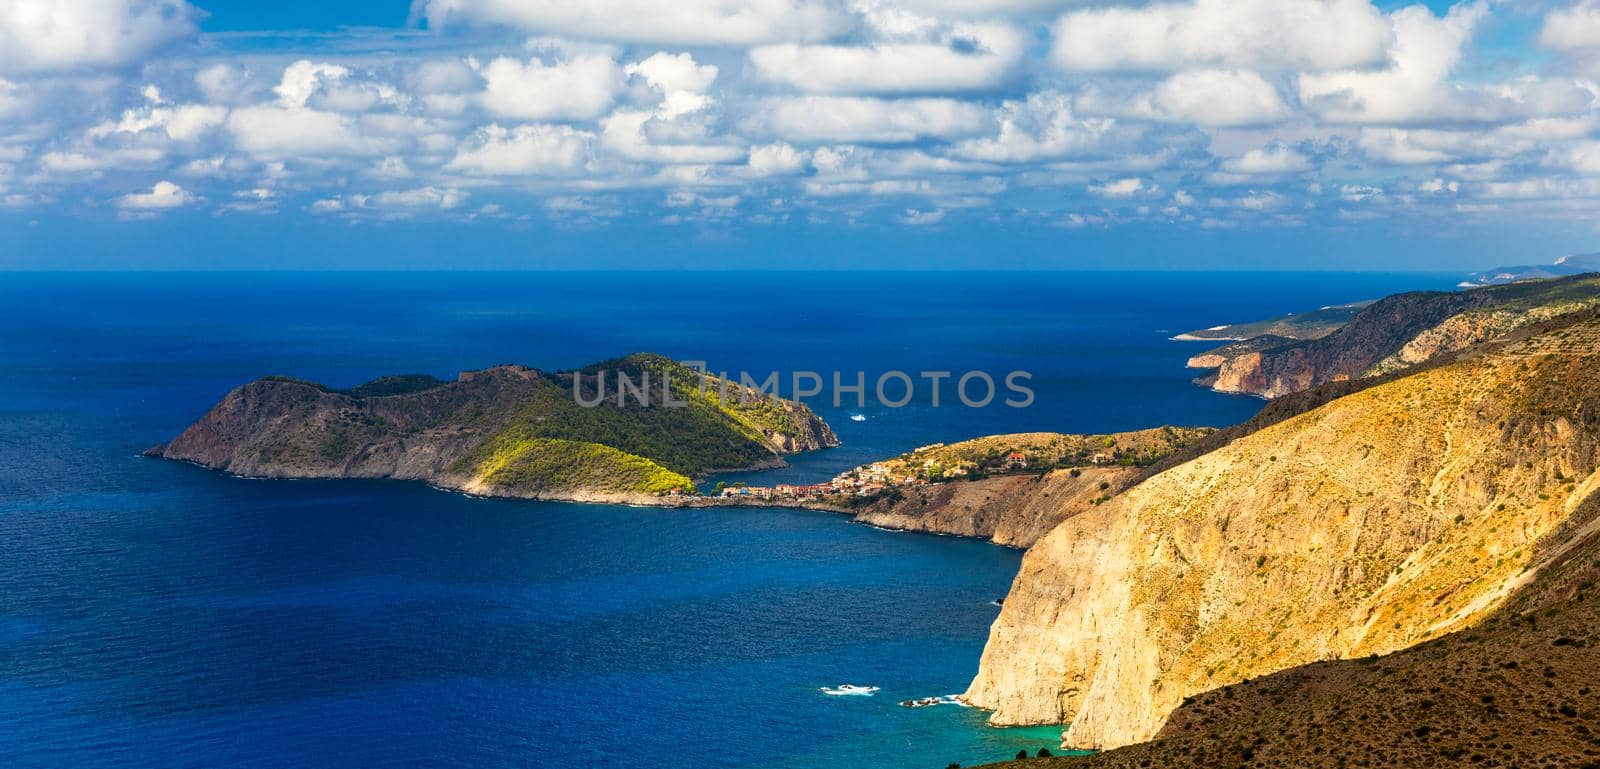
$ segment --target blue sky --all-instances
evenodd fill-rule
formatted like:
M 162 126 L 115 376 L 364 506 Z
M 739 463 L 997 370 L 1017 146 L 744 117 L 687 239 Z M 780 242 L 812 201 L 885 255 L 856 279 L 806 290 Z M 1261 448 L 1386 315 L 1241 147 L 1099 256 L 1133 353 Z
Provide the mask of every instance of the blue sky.
M 147 0 L 11 0 L 15 13 L 0 12 L 0 269 L 484 268 L 844 268 L 1469 269 L 1595 250 L 1600 195 L 1600 0 L 1399 3 L 1362 0 L 1184 0 L 1116 3 L 1093 0 L 462 0 L 283 2 Z

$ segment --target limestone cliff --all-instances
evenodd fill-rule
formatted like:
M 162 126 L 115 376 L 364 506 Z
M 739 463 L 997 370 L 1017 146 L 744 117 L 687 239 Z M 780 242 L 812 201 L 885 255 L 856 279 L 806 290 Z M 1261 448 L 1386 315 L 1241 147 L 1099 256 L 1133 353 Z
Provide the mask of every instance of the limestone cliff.
M 1479 625 L 1391 655 L 1314 663 L 1190 697 L 1174 712 L 1156 740 L 1090 756 L 1027 762 L 1034 769 L 1077 767 L 1081 769 L 1206 769 L 1241 766 L 1289 769 L 1335 769 L 1362 765 L 1395 769 L 1430 769 L 1436 767 L 1592 767 L 1600 756 L 1600 718 L 1596 682 L 1600 677 L 1600 575 L 1600 539 L 1592 535 L 1568 541 L 1574 546 L 1495 616 Z M 1600 508 L 1600 496 L 1591 495 L 1585 506 L 1590 517 Z
M 1110 748 L 1151 739 L 1186 697 L 1304 664 L 1393 652 L 1480 623 L 1593 532 L 1580 506 L 1600 485 L 1600 317 L 1584 314 L 1378 384 L 1270 424 L 1152 477 L 1102 505 L 1067 519 L 1030 549 L 989 640 L 967 699 L 992 710 L 995 724 L 1071 723 L 1064 740 L 1071 746 Z
M 383 478 L 421 480 L 443 487 L 496 496 L 649 503 L 673 489 L 692 489 L 691 477 L 722 468 L 768 467 L 782 464 L 783 454 L 838 445 L 830 427 L 803 405 L 752 392 L 730 383 L 725 401 L 717 379 L 702 393 L 697 373 L 659 356 L 636 355 L 573 372 L 547 373 L 515 365 L 464 373 L 451 383 L 424 377 L 386 377 L 346 392 L 303 381 L 272 376 L 237 388 L 170 443 L 151 449 L 149 455 L 188 461 L 246 476 L 288 478 Z M 625 372 L 634 383 L 653 373 L 650 406 L 636 398 L 617 400 L 616 372 Z M 592 408 L 578 404 L 599 397 L 602 377 L 610 377 L 608 396 Z M 670 379 L 670 393 L 681 405 L 666 405 L 660 385 Z
M 1600 304 L 1600 275 L 1580 275 L 1559 279 L 1493 286 L 1458 292 L 1420 292 L 1395 295 L 1369 305 L 1340 329 L 1318 339 L 1292 344 L 1243 344 L 1227 356 L 1222 348 L 1194 363 L 1218 369 L 1202 382 L 1220 392 L 1248 394 L 1271 398 L 1328 383 L 1392 372 L 1447 352 L 1455 351 L 1553 317 Z

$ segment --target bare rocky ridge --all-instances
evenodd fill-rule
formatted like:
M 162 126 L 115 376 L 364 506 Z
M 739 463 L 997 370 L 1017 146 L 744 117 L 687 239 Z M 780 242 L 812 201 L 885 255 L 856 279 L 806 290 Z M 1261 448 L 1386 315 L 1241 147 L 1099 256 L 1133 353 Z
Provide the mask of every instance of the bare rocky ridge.
M 1069 518 L 1031 548 L 989 640 L 968 701 L 993 710 L 996 724 L 1071 723 L 1066 744 L 1103 749 L 1155 738 L 1172 712 L 1193 695 L 1306 664 L 1394 652 L 1478 625 L 1548 574 L 1595 533 L 1585 502 L 1600 485 L 1600 319 L 1588 314 L 1548 323 L 1537 334 L 1464 352 L 1455 360 L 1369 386 L 1345 383 L 1353 392 L 1229 441 L 1200 456 L 1154 475 L 1105 504 Z
M 1589 274 L 1562 278 L 1494 286 L 1458 292 L 1418 292 L 1391 296 L 1368 306 L 1341 328 L 1319 339 L 1285 345 L 1277 340 L 1250 340 L 1191 359 L 1191 366 L 1216 369 L 1215 374 L 1196 380 L 1218 391 L 1274 398 L 1327 383 L 1385 374 L 1504 335 L 1511 331 L 1600 303 L 1600 276 Z

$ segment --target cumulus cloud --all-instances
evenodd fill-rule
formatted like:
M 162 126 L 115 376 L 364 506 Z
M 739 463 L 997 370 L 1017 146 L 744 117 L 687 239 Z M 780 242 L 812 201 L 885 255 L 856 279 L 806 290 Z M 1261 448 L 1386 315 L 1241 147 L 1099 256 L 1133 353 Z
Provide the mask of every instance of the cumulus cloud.
M 1166 71 L 1203 67 L 1279 70 L 1297 69 L 1320 70 L 1380 64 L 1392 35 L 1389 25 L 1368 0 L 1194 0 L 1190 2 L 1076 10 L 1063 15 L 1053 28 L 1052 62 L 1066 70 L 1087 72 L 1125 70 Z
M 754 147 L 750 150 L 746 166 L 752 174 L 760 177 L 779 176 L 800 173 L 806 168 L 807 154 L 788 144 L 782 142 Z
M 1274 87 L 1258 73 L 1234 70 L 1199 70 L 1173 74 L 1148 91 L 1129 94 L 1107 93 L 1096 86 L 1086 87 L 1076 101 L 1077 108 L 1088 114 L 1122 117 L 1214 127 L 1260 126 L 1285 120 L 1293 113 Z
M 627 74 L 641 77 L 662 95 L 661 104 L 657 111 L 661 116 L 669 118 L 701 110 L 710 105 L 711 99 L 706 94 L 720 71 L 715 65 L 701 65 L 688 53 L 673 54 L 659 52 L 643 60 L 629 65 L 624 70 Z
M 116 204 L 118 208 L 133 211 L 152 211 L 176 208 L 194 203 L 197 198 L 176 184 L 166 180 L 155 183 L 149 192 L 129 193 L 117 199 Z
M 993 136 L 969 140 L 958 144 L 953 151 L 956 156 L 977 160 L 1004 163 L 1017 163 L 1097 154 L 1103 150 L 1108 136 L 1116 126 L 1115 120 L 1100 118 L 1083 119 L 1074 114 L 1070 97 L 1058 92 L 1043 92 L 1030 95 L 1024 100 L 1007 100 L 996 113 L 998 132 Z
M 307 209 L 314 214 L 337 214 L 350 218 L 374 217 L 385 219 L 406 219 L 418 214 L 447 212 L 459 207 L 470 197 L 470 193 L 461 189 L 427 186 L 419 188 L 385 191 L 373 194 L 354 194 L 323 199 L 314 201 Z
M 1022 34 L 1012 26 L 1001 24 L 961 24 L 953 26 L 936 40 L 927 42 L 894 42 L 869 45 L 808 45 L 786 44 L 758 47 L 748 53 L 751 63 L 762 78 L 806 92 L 844 94 L 877 94 L 923 92 L 955 92 L 988 89 L 1002 82 L 1020 63 L 1026 42 Z
M 102 138 L 118 134 L 137 135 L 149 131 L 159 132 L 174 141 L 192 141 L 222 125 L 228 114 L 227 108 L 212 105 L 194 104 L 168 106 L 163 104 L 158 91 L 151 90 L 146 92 L 148 104 L 144 108 L 124 110 L 119 120 L 104 122 L 89 129 L 89 138 Z
M 1151 100 L 1155 113 L 1170 121 L 1215 126 L 1241 126 L 1266 124 L 1284 119 L 1290 112 L 1275 88 L 1255 72 L 1231 70 L 1210 70 L 1180 73 L 1169 78 L 1156 87 Z
M 587 0 L 579 3 L 572 0 L 414 0 L 412 14 L 436 27 L 459 23 L 507 25 L 533 34 L 556 35 L 595 40 L 692 45 L 749 45 L 780 41 L 809 41 L 827 39 L 848 29 L 850 18 L 836 3 L 819 0 Z
M 1238 174 L 1257 175 L 1297 173 L 1311 170 L 1312 164 L 1304 155 L 1286 146 L 1277 144 L 1270 147 L 1250 150 L 1243 154 L 1223 161 L 1221 166 L 1225 171 Z
M 1505 159 L 1532 151 L 1557 148 L 1562 143 L 1582 139 L 1590 135 L 1597 127 L 1594 120 L 1587 118 L 1543 118 L 1497 127 L 1491 130 L 1368 128 L 1360 132 L 1357 145 L 1370 159 L 1394 165 L 1419 165 Z
M 195 34 L 201 11 L 181 0 L 9 0 L 0 7 L 0 72 L 60 71 L 122 66 L 140 61 L 158 48 Z
M 1538 42 L 1545 47 L 1559 51 L 1578 51 L 1600 49 L 1600 4 L 1592 0 L 1586 0 L 1567 7 L 1554 9 L 1546 16 L 1537 37 Z
M 535 124 L 508 129 L 495 124 L 481 129 L 466 141 L 444 168 L 468 174 L 486 176 L 558 176 L 574 174 L 584 169 L 591 162 L 594 134 L 567 126 Z
M 1159 187 L 1150 186 L 1144 179 L 1134 177 L 1110 181 L 1102 184 L 1092 185 L 1088 187 L 1089 192 L 1099 196 L 1111 198 L 1126 198 L 1144 194 L 1153 194 L 1159 192 Z
M 486 87 L 481 96 L 482 105 L 492 114 L 515 119 L 539 121 L 558 121 L 594 119 L 604 114 L 612 107 L 621 88 L 623 71 L 608 54 L 579 54 L 565 59 L 548 62 L 536 58 L 523 62 L 507 57 L 496 58 L 481 70 Z
M 414 209 L 436 209 L 449 210 L 457 207 L 468 198 L 469 193 L 458 189 L 450 188 L 442 189 L 432 186 L 400 191 L 389 191 L 369 196 L 351 196 L 359 207 Z
M 390 154 L 398 149 L 398 143 L 391 139 L 364 136 L 353 118 L 342 114 L 297 107 L 255 106 L 235 109 L 229 114 L 226 125 L 237 147 L 245 152 L 268 157 Z
M 1571 82 L 1547 82 L 1534 78 L 1525 78 L 1491 87 L 1457 85 L 1448 79 L 1463 57 L 1463 49 L 1489 11 L 1487 1 L 1457 4 L 1443 17 L 1435 17 L 1424 5 L 1409 6 L 1392 14 L 1396 40 L 1385 69 L 1301 74 L 1298 92 L 1303 103 L 1325 121 L 1340 123 L 1396 124 L 1460 122 L 1499 122 L 1510 119 L 1576 112 L 1587 108 L 1595 101 L 1593 92 Z
M 593 226 L 675 201 L 673 220 L 874 222 L 894 227 L 927 224 L 962 208 L 985 205 L 996 221 L 1227 227 L 1349 221 L 1379 207 L 1439 213 L 1496 189 L 1523 196 L 1522 211 L 1600 186 L 1599 0 L 1566 3 L 1537 27 L 1489 22 L 1509 4 L 1471 0 L 1436 14 L 1417 4 L 1385 14 L 1366 0 L 754 0 L 612 0 L 559 4 L 549 0 L 420 0 L 415 8 L 430 25 L 501 24 L 495 35 L 349 32 L 347 38 L 277 39 L 271 49 L 228 50 L 226 60 L 168 44 L 194 32 L 192 10 L 172 0 L 160 34 L 114 32 L 162 3 L 158 0 L 66 0 L 79 29 L 87 7 L 110 22 L 70 63 L 13 45 L 19 9 L 39 0 L 14 0 L 0 21 L 0 206 L 81 206 L 86 215 L 150 216 L 157 198 L 217 212 L 327 213 L 361 220 L 446 213 L 467 222 L 523 218 L 518 209 Z M 183 184 L 123 193 L 157 179 Z M 180 55 L 149 59 L 162 45 Z M 1492 48 L 1473 44 L 1492 29 Z
M 743 122 L 746 130 L 799 143 L 843 142 L 902 143 L 929 138 L 953 138 L 981 133 L 992 122 L 988 111 L 972 103 L 952 99 L 918 98 L 893 100 L 859 97 L 808 96 L 769 99 Z

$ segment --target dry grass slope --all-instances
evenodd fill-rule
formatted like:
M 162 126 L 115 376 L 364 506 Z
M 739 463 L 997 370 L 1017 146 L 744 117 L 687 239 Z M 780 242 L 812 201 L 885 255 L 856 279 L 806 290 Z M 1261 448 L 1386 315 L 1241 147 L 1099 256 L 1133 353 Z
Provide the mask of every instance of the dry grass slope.
M 1111 748 L 1155 737 L 1174 709 L 1196 694 L 1309 663 L 1390 653 L 1479 624 L 1539 577 L 1585 534 L 1581 506 L 1600 481 L 1600 321 L 1590 316 L 1546 325 L 1523 338 L 1463 353 L 1458 360 L 1372 386 L 1275 422 L 1153 477 L 1102 507 L 1067 520 L 1031 550 L 991 637 L 969 699 L 993 710 L 995 723 L 1073 723 L 1069 744 Z

